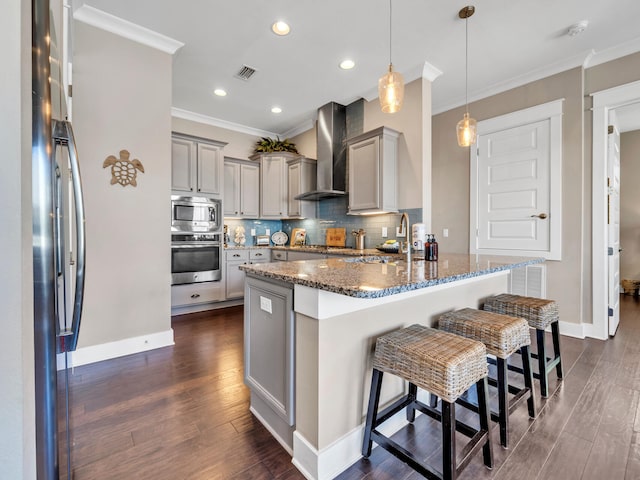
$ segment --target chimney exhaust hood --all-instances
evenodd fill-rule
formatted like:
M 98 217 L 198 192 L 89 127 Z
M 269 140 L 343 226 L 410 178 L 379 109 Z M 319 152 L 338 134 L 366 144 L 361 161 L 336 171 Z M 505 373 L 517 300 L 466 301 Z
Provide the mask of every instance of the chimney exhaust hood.
M 346 107 L 335 102 L 331 102 L 318 109 L 317 132 L 317 190 L 300 194 L 294 198 L 300 200 L 319 200 L 346 195 Z

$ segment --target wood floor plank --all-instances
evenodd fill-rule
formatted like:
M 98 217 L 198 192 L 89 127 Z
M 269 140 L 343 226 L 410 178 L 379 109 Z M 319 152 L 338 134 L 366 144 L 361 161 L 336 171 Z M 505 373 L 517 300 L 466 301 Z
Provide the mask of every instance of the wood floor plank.
M 540 480 L 581 480 L 591 448 L 593 443 L 564 431 L 560 436 L 543 468 L 536 478 Z
M 232 308 L 177 317 L 172 322 L 176 345 L 77 368 L 70 375 L 74 480 L 148 479 L 159 480 L 265 479 L 300 480 L 304 478 L 291 462 L 291 457 L 249 412 L 249 392 L 243 382 L 243 307 Z M 525 405 L 510 416 L 511 447 L 507 450 L 499 446 L 496 424 L 492 422 L 495 463 L 493 470 L 486 469 L 479 454 L 462 473 L 459 480 L 511 479 L 562 480 L 619 479 L 636 480 L 640 479 L 640 302 L 630 297 L 621 297 L 621 324 L 616 337 L 607 341 L 561 337 L 565 380 L 557 383 L 554 372 L 550 375 L 553 394 L 546 400 L 535 394 L 540 413 L 535 421 L 529 420 Z M 340 480 L 420 480 L 421 476 L 380 448 L 375 448 L 369 459 L 362 459 L 336 478 Z M 418 416 L 414 424 L 398 432 L 394 438 L 416 451 L 419 457 L 437 466 L 440 459 L 440 425 L 424 416 Z M 62 439 L 65 425 L 61 422 L 60 430 Z M 64 470 L 60 478 L 67 480 Z

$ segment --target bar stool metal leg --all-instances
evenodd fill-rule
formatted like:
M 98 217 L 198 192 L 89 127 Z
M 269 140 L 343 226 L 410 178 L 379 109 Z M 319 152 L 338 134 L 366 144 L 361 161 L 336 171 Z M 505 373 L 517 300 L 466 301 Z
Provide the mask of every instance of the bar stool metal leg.
M 455 480 L 457 471 L 456 466 L 456 453 L 455 430 L 455 405 L 446 401 L 442 401 L 442 438 L 443 460 L 443 478 L 448 479 Z
M 406 418 L 408 422 L 412 423 L 415 419 L 415 410 L 414 403 L 417 398 L 417 386 L 409 381 L 408 399 L 412 402 L 407 406 L 406 414 Z
M 545 340 L 545 331 L 540 329 L 536 329 L 537 345 L 537 355 L 541 396 L 546 398 L 548 395 L 548 381 L 547 362 Z
M 382 372 L 374 368 L 373 370 L 370 394 L 365 424 L 365 429 L 363 443 L 362 453 L 365 458 L 370 457 L 372 446 L 371 432 L 375 426 L 379 403 L 382 380 Z
M 481 431 L 489 431 L 490 415 L 490 411 L 488 403 L 488 387 L 487 378 L 484 378 L 476 383 L 476 388 L 478 399 L 478 403 L 480 414 L 479 422 Z M 483 447 L 483 458 L 485 466 L 491 469 L 493 466 L 493 459 L 491 442 L 489 440 Z
M 526 388 L 529 388 L 531 392 L 533 392 L 533 373 L 531 368 L 530 359 L 530 349 L 528 345 L 520 348 L 523 368 L 524 383 Z M 535 418 L 536 416 L 534 397 L 532 393 L 527 400 L 528 410 L 530 418 Z
M 559 379 L 563 379 L 563 371 L 561 357 L 560 353 L 559 334 L 559 322 L 554 322 L 551 324 L 554 354 L 554 361 L 556 358 L 558 362 L 556 366 L 556 372 Z
M 500 442 L 503 447 L 507 448 L 508 444 L 508 435 L 509 427 L 508 423 L 509 419 L 509 398 L 508 400 L 507 364 L 506 360 L 501 358 L 497 358 L 498 396 L 499 407 L 498 412 L 500 431 Z

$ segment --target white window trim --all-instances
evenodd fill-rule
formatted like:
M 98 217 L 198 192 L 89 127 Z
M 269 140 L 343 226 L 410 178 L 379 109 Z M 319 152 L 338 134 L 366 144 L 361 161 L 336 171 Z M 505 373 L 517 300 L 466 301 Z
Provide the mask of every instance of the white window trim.
M 527 256 L 542 257 L 548 260 L 562 260 L 562 120 L 564 99 L 557 100 L 514 112 L 478 122 L 477 129 L 478 137 L 496 132 L 545 120 L 550 120 L 550 163 L 549 167 L 550 185 L 550 209 L 549 213 L 550 231 L 550 247 L 548 251 L 530 250 L 479 249 L 477 245 L 478 217 L 478 149 L 470 148 L 470 226 L 469 235 L 470 254 L 486 254 L 512 256 Z

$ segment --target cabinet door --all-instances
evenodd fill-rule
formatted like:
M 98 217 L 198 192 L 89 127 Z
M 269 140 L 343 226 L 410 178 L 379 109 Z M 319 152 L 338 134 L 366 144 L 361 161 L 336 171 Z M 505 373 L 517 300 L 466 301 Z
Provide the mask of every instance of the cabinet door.
M 224 165 L 224 198 L 224 216 L 236 216 L 240 215 L 241 184 L 240 174 L 241 176 L 241 165 L 237 163 L 225 162 Z
M 379 137 L 376 136 L 362 141 L 349 146 L 349 209 L 353 211 L 371 209 L 377 209 L 381 208 L 380 196 L 380 158 Z
M 263 156 L 261 163 L 261 217 L 279 219 L 286 215 L 287 204 L 285 176 L 286 176 L 285 163 L 285 157 L 277 156 Z
M 226 299 L 241 298 L 244 296 L 244 287 L 245 273 L 239 269 L 240 265 L 246 264 L 246 261 L 228 261 L 226 264 L 225 280 L 226 292 Z
M 295 316 L 293 310 L 293 292 L 291 286 L 285 287 L 249 277 L 247 284 L 248 298 L 245 299 L 244 322 L 244 352 L 245 382 L 255 395 L 259 396 L 281 418 L 291 426 L 295 424 Z
M 198 143 L 198 161 L 197 184 L 197 192 L 215 195 L 222 195 L 223 158 L 222 153 L 222 148 L 218 146 L 202 143 Z
M 245 275 L 243 271 L 239 269 L 240 266 L 249 262 L 249 250 L 245 249 L 229 249 L 225 251 L 225 287 L 226 299 L 237 298 L 242 298 L 244 295 L 244 283 Z
M 301 201 L 294 198 L 301 193 L 301 171 L 302 167 L 300 162 L 296 163 L 288 164 L 287 186 L 288 184 L 288 216 L 293 217 L 297 217 L 302 216 L 301 208 Z
M 252 165 L 242 164 L 240 167 L 240 210 L 242 216 L 250 218 L 259 218 L 259 208 L 260 176 L 260 169 L 259 165 Z
M 172 190 L 188 192 L 193 192 L 194 190 L 196 175 L 196 156 L 197 154 L 196 143 L 188 140 L 177 138 L 172 138 L 172 181 L 171 179 Z

